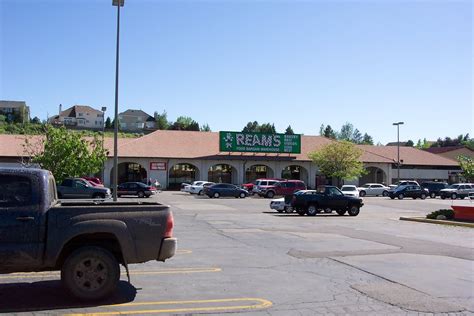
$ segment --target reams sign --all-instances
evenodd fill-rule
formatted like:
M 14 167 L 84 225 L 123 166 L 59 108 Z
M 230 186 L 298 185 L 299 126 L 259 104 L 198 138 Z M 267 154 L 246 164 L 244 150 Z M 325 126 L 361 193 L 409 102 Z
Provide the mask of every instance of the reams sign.
M 268 153 L 293 153 L 297 154 L 301 153 L 301 135 L 272 134 L 256 133 L 233 132 L 221 131 L 219 135 L 220 137 L 220 152 L 245 152 Z

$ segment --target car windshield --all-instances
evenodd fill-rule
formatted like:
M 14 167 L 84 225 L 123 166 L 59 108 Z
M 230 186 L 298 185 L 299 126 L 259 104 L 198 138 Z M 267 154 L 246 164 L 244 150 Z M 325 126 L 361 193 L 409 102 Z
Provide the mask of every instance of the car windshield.
M 356 191 L 356 188 L 354 187 L 342 187 L 341 190 L 344 191 Z
M 447 188 L 452 189 L 458 189 L 460 185 L 456 184 L 452 184 L 454 185 L 451 185 Z

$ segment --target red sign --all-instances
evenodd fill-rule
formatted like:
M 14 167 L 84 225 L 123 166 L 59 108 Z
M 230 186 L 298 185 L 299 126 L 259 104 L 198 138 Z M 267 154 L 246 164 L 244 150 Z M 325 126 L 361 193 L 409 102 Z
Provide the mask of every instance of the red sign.
M 166 162 L 150 162 L 150 170 L 166 170 Z

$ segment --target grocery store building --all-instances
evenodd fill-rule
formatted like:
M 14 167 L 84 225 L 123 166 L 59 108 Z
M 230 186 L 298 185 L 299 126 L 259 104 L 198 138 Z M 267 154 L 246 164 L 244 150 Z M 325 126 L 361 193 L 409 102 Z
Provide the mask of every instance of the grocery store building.
M 303 180 L 311 188 L 321 184 L 331 183 L 331 179 L 326 179 L 319 171 L 318 167 L 308 158 L 308 154 L 334 141 L 321 136 L 301 136 L 301 149 L 299 153 L 223 152 L 219 132 L 165 131 L 160 130 L 136 139 L 125 138 L 119 139 L 118 154 L 119 159 L 118 170 L 119 183 L 130 181 L 142 181 L 146 179 L 157 179 L 164 187 L 172 189 L 178 188 L 181 183 L 201 180 L 239 184 L 250 182 L 258 178 L 282 178 Z M 422 181 L 437 180 L 455 182 L 460 171 L 458 163 L 451 159 L 410 147 L 400 147 L 400 178 Z M 369 182 L 376 182 L 390 184 L 397 180 L 397 146 L 380 146 L 358 145 L 363 152 L 361 159 L 368 173 L 359 179 L 345 183 L 362 184 Z M 23 146 L 26 135 L 0 135 L 0 166 L 18 165 L 25 154 Z M 106 138 L 105 145 L 109 152 L 109 158 L 105 164 L 104 181 L 106 185 L 110 185 L 113 172 L 113 139 Z M 27 136 L 31 140 L 40 136 Z

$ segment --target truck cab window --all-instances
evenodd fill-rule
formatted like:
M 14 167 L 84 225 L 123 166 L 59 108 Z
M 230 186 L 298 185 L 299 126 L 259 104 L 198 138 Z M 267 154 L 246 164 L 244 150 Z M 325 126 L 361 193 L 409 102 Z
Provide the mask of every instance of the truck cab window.
M 26 206 L 31 204 L 32 196 L 32 185 L 30 179 L 25 177 L 19 176 L 15 176 L 5 175 L 0 178 L 0 208 Z

